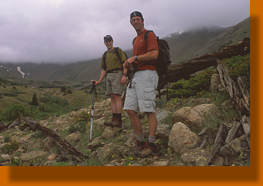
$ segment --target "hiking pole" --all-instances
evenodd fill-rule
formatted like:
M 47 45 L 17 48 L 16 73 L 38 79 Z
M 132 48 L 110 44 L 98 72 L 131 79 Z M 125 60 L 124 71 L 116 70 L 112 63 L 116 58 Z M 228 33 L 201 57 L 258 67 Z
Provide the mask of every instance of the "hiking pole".
M 92 87 L 90 93 L 91 95 L 92 93 L 92 101 L 91 114 L 91 118 L 90 133 L 90 142 L 92 138 L 92 134 L 93 122 L 94 109 L 95 99 L 96 94 L 97 95 L 95 82 L 93 80 L 92 84 L 93 82 Z

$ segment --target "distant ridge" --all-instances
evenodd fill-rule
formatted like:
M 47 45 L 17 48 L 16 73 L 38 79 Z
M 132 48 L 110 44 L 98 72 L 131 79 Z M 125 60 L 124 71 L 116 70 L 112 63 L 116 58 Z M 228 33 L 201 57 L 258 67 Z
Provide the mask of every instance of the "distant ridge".
M 171 61 L 174 63 L 182 62 L 202 55 L 220 51 L 224 46 L 236 44 L 245 37 L 250 37 L 250 18 L 248 18 L 234 26 L 227 28 L 214 27 L 198 28 L 180 33 L 174 33 L 164 38 L 168 43 L 170 47 Z M 98 79 L 100 74 L 101 68 L 100 69 L 101 58 L 97 59 L 61 65 L 59 64 L 51 64 L 19 63 L 8 63 L 0 62 L 0 76 L 4 76 L 11 77 L 11 76 L 22 77 L 20 72 L 16 70 L 18 65 L 20 67 L 21 71 L 25 73 L 25 78 L 39 80 L 58 81 L 81 82 L 89 82 L 93 79 Z M 132 50 L 127 50 L 128 57 L 132 55 Z

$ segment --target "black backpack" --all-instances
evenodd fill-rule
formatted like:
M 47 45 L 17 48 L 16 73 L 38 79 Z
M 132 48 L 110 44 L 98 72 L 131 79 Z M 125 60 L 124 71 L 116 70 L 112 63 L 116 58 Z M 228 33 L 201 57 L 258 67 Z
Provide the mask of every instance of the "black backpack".
M 171 63 L 170 58 L 170 53 L 169 51 L 170 49 L 168 44 L 167 41 L 163 40 L 164 39 L 159 39 L 159 37 L 157 37 L 157 40 L 159 49 L 159 53 L 158 57 L 155 61 L 155 65 L 159 78 L 159 80 L 157 89 L 159 92 L 162 88 L 163 89 L 167 82 L 167 75 L 168 65 Z M 147 40 L 149 32 L 153 32 L 154 33 L 152 30 L 148 30 L 145 34 L 144 38 L 146 43 L 147 43 Z M 136 36 L 133 41 L 133 44 L 136 38 Z M 146 63 L 145 63 L 145 65 L 150 65 Z

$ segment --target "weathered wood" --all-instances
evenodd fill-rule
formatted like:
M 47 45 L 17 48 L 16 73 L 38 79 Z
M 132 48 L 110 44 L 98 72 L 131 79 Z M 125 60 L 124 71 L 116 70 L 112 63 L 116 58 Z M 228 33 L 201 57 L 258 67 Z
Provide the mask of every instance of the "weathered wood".
M 210 153 L 208 161 L 210 165 L 212 161 L 212 160 L 217 152 L 218 152 L 220 148 L 224 143 L 226 136 L 226 132 L 227 126 L 225 124 L 221 123 L 219 123 L 219 127 L 215 140 L 213 147 Z
M 247 87 L 248 83 L 244 81 L 247 81 L 243 79 L 245 78 L 241 77 L 238 77 L 237 79 L 238 85 L 242 95 L 243 99 L 241 100 L 242 102 L 242 106 L 243 104 L 245 108 L 249 111 L 250 109 L 250 93 L 248 85 Z
M 229 131 L 227 137 L 225 141 L 225 143 L 228 143 L 236 137 L 236 134 L 238 130 L 240 127 L 240 122 L 236 122 L 236 120 L 233 124 L 233 125 Z
M 250 99 L 249 90 L 247 90 L 241 77 L 238 77 L 238 84 L 232 80 L 228 72 L 228 70 L 226 66 L 219 61 L 218 63 L 217 70 L 219 74 L 220 78 L 220 80 L 225 89 L 229 94 L 231 99 L 237 106 L 242 113 L 250 113 Z
M 75 160 L 80 161 L 86 160 L 89 157 L 83 153 L 79 151 L 71 144 L 70 143 L 55 132 L 52 130 L 43 126 L 42 126 L 34 121 L 33 120 L 29 121 L 27 119 L 23 118 L 23 122 L 24 121 L 20 127 L 18 127 L 22 130 L 27 127 L 35 131 L 38 130 L 43 132 L 44 134 L 53 138 L 57 144 L 67 151 L 69 155 L 75 159 Z
M 6 126 L 5 124 L 1 123 L 0 128 L 0 132 L 7 130 L 12 123 L 8 123 Z
M 250 148 L 250 117 L 244 116 L 243 116 L 240 122 L 243 127 L 244 132 L 246 135 L 246 139 L 249 146 Z

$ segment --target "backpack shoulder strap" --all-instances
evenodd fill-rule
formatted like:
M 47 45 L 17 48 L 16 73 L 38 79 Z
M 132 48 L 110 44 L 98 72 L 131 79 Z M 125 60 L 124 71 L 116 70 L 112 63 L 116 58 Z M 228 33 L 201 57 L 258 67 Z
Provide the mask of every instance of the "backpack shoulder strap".
M 121 63 L 121 58 L 119 52 L 119 47 L 115 47 L 114 50 L 115 48 L 115 52 L 117 56 Z
M 147 30 L 147 31 L 144 36 L 144 39 L 147 44 L 147 40 L 149 32 L 153 32 L 155 34 L 152 30 Z M 134 43 L 137 37 L 136 36 L 133 40 L 132 45 L 134 45 Z
M 122 62 L 119 52 L 119 47 L 115 47 L 115 52 L 117 56 L 120 61 L 120 62 L 122 66 Z
M 156 36 L 154 32 L 151 30 L 149 30 L 145 33 L 144 38 L 144 39 L 147 44 L 147 39 L 150 32 L 153 32 L 155 36 Z
M 134 45 L 134 43 L 137 37 L 136 36 L 133 40 L 132 45 Z
M 104 70 L 106 70 L 106 55 L 107 51 L 105 51 L 103 55 L 103 60 L 104 66 Z

